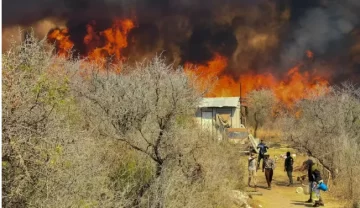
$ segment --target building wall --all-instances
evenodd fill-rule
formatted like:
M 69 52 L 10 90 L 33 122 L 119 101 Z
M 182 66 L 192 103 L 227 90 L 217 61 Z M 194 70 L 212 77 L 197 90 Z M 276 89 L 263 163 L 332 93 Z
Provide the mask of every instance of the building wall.
M 238 107 L 231 109 L 233 110 L 232 123 L 232 128 L 240 128 L 241 124 L 241 114 L 240 105 L 236 106 Z
M 230 122 L 231 128 L 240 128 L 241 122 L 241 118 L 240 105 L 236 106 L 238 107 L 225 107 L 219 108 L 215 107 L 207 108 L 199 108 L 196 112 L 195 118 L 197 122 L 202 128 L 202 129 L 206 129 L 210 131 L 214 134 L 215 132 L 219 137 L 222 133 L 218 131 L 215 126 L 216 122 L 216 115 L 219 114 L 226 113 L 230 113 L 231 115 L 231 120 Z
M 196 112 L 196 118 L 197 122 L 201 127 L 202 129 L 206 129 L 210 131 L 214 131 L 215 121 L 215 116 L 214 109 L 212 108 L 199 108 Z

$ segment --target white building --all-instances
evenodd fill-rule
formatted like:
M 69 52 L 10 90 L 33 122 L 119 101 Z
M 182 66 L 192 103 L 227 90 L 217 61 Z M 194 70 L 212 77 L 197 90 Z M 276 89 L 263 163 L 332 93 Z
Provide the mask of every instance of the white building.
M 240 97 L 220 97 L 218 98 L 203 98 L 200 104 L 196 113 L 196 118 L 197 122 L 201 125 L 202 129 L 207 129 L 213 133 L 217 134 L 220 138 L 222 132 L 224 128 L 241 128 L 241 114 Z

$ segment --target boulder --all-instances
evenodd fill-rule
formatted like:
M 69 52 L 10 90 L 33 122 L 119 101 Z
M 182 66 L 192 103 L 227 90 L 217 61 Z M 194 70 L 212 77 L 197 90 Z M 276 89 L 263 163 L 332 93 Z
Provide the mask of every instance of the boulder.
M 234 200 L 234 202 L 238 207 L 245 208 L 250 208 L 252 207 L 248 204 L 249 196 L 245 193 L 238 190 L 232 190 L 232 193 L 231 193 Z

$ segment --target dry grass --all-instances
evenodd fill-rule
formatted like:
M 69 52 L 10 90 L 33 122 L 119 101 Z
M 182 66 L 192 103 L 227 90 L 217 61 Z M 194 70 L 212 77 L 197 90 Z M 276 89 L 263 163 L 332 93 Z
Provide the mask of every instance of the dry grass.
M 224 143 L 220 143 L 194 126 L 191 119 L 201 95 L 195 85 L 196 77 L 189 79 L 180 68 L 174 69 L 160 57 L 132 66 L 123 66 L 126 73 L 116 74 L 99 72 L 97 65 L 83 60 L 65 59 L 56 56 L 47 44 L 32 38 L 19 45 L 14 45 L 12 49 L 3 56 L 3 156 L 3 207 L 19 208 L 28 207 L 105 207 L 232 207 L 234 203 L 230 191 L 243 188 L 243 174 L 245 170 L 239 165 L 240 157 L 233 147 Z M 88 75 L 85 79 L 77 73 L 87 69 Z
M 262 127 L 264 128 L 259 128 L 257 131 L 257 138 L 263 139 L 266 143 L 279 143 L 284 141 L 281 138 L 282 133 L 281 132 L 280 130 L 272 128 L 268 128 Z M 254 131 L 252 127 L 249 128 L 250 132 L 252 132 Z

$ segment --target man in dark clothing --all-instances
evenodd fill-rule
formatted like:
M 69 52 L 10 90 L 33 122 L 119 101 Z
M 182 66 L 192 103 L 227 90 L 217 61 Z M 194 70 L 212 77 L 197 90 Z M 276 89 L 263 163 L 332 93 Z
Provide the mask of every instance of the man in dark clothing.
M 308 200 L 304 203 L 311 203 L 313 202 L 311 190 L 312 190 L 314 180 L 313 177 L 311 170 L 312 165 L 314 164 L 313 159 L 309 156 L 308 160 L 304 161 L 303 164 L 298 170 L 302 171 L 307 170 L 308 174 L 309 188 L 310 192 L 309 190 L 310 197 L 309 200 Z
M 267 151 L 268 147 L 266 145 L 263 141 L 262 139 L 261 142 L 258 144 L 257 149 L 259 149 L 258 164 L 258 168 L 259 170 L 260 164 L 261 159 L 264 159 L 264 155 Z
M 289 179 L 289 183 L 288 187 L 289 186 L 293 184 L 292 171 L 293 173 L 293 163 L 294 163 L 293 159 L 290 155 L 290 152 L 287 152 L 286 154 L 287 158 L 285 159 L 284 170 L 285 171 L 287 172 L 287 175 Z
M 311 191 L 313 186 L 314 180 L 311 170 L 312 165 L 314 164 L 313 160 L 309 158 L 306 162 L 305 160 L 305 164 L 308 171 L 308 177 L 309 185 L 309 189 L 310 197 L 308 201 L 305 202 L 310 203 L 314 202 L 313 201 L 312 199 L 312 195 Z
M 267 153 L 265 153 L 264 156 L 262 170 L 262 172 L 265 172 L 265 176 L 268 186 L 269 191 L 271 188 L 271 184 L 273 176 L 273 171 L 275 168 L 275 163 L 271 158 L 270 160 L 270 155 Z

